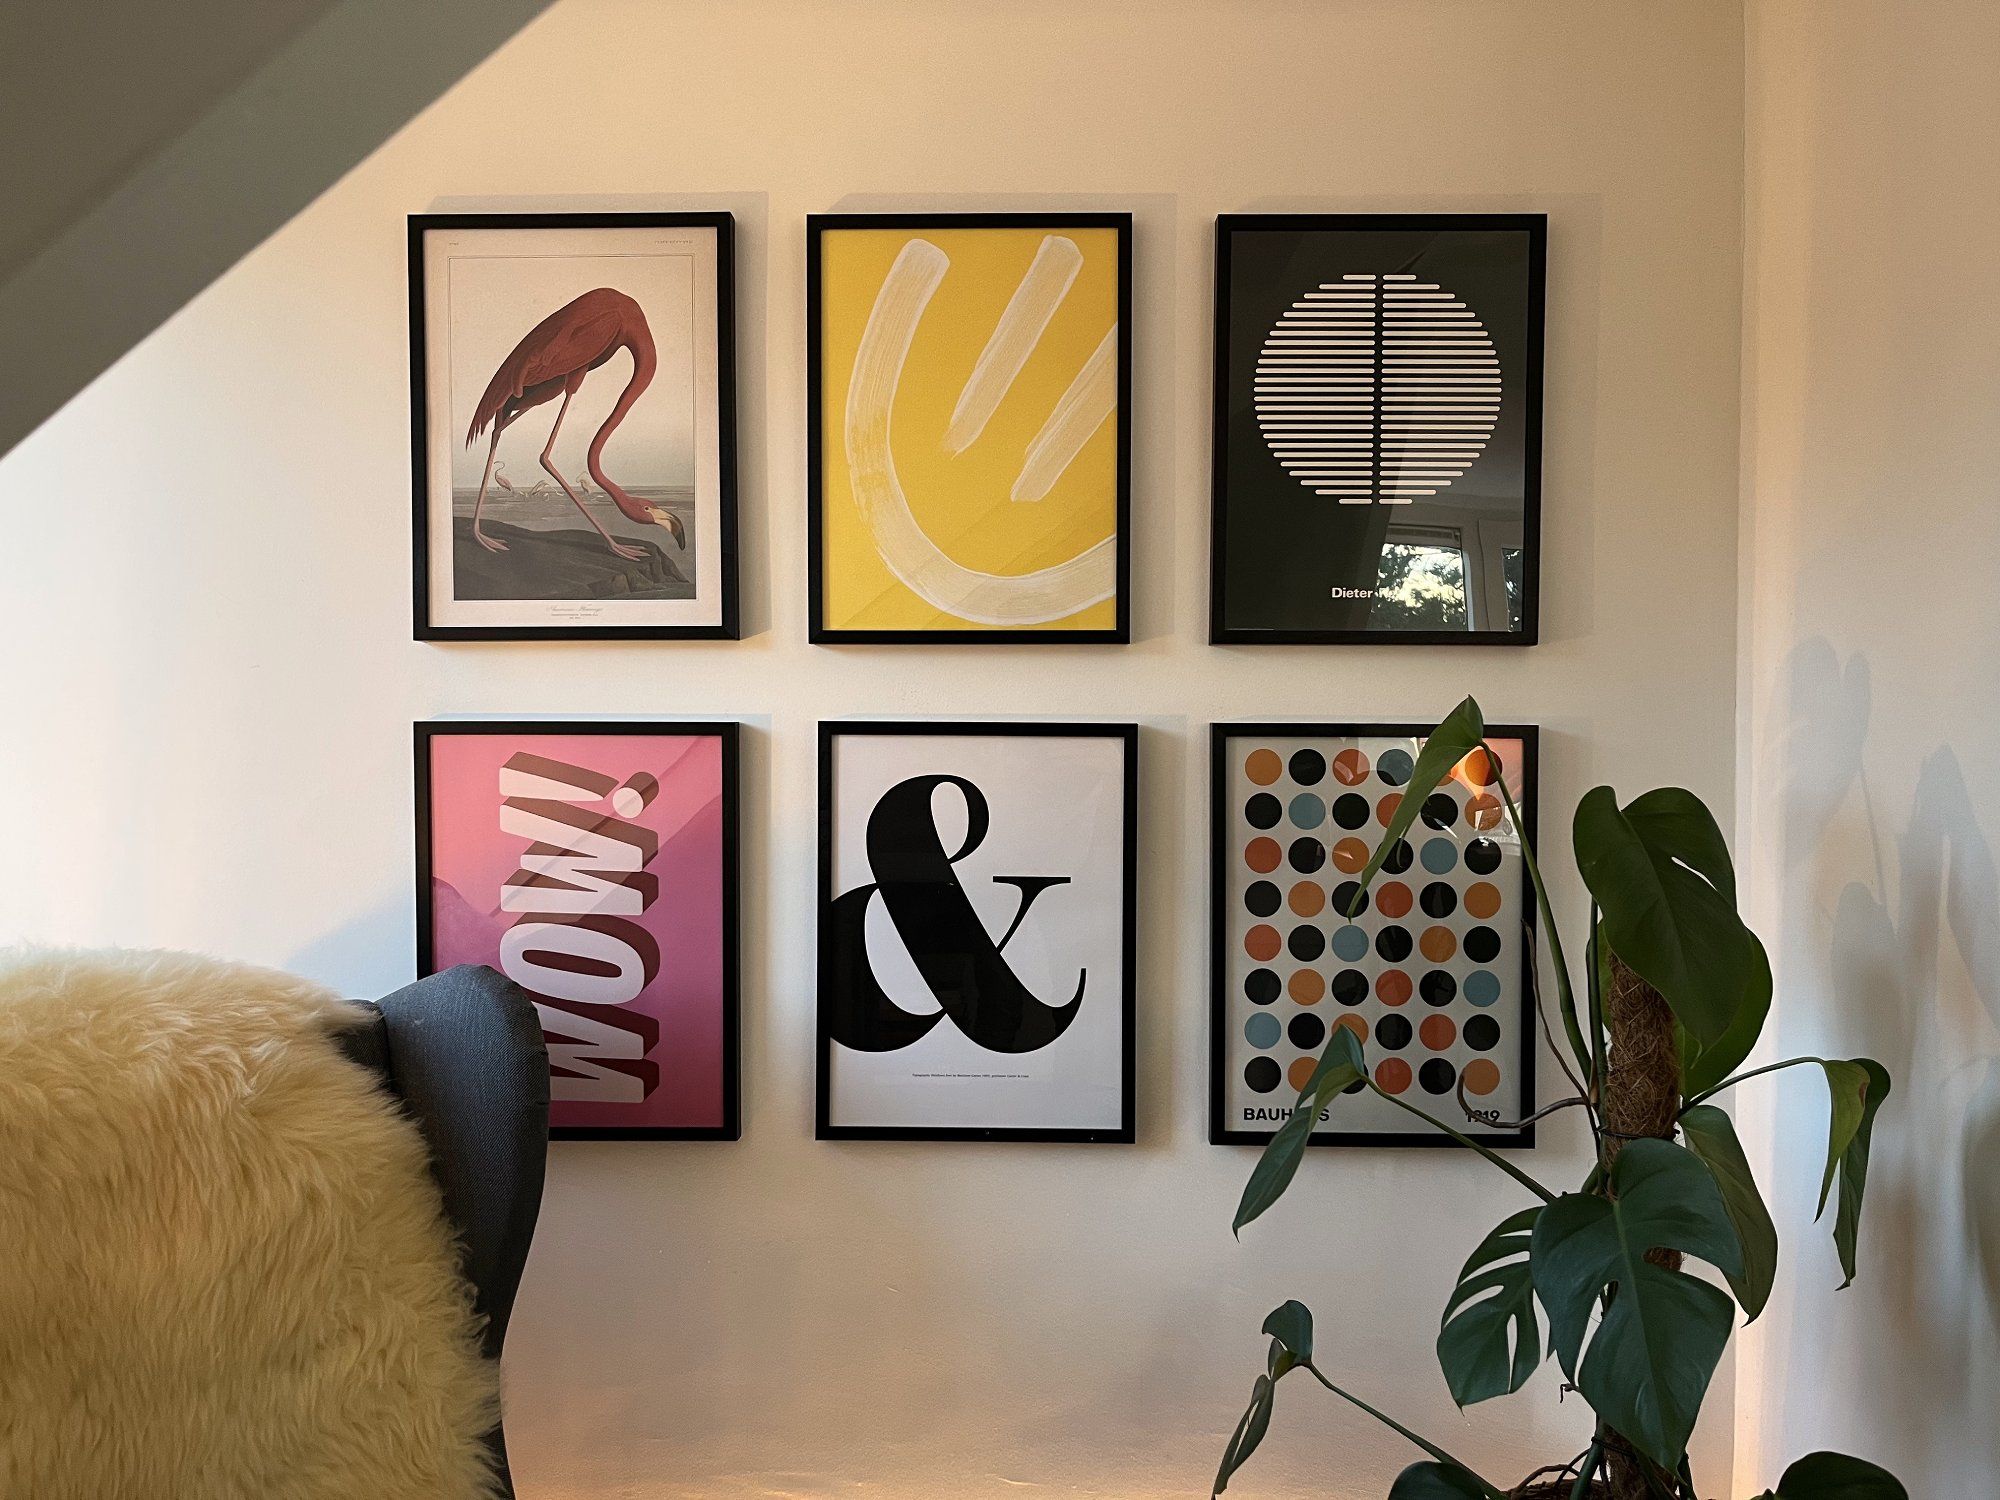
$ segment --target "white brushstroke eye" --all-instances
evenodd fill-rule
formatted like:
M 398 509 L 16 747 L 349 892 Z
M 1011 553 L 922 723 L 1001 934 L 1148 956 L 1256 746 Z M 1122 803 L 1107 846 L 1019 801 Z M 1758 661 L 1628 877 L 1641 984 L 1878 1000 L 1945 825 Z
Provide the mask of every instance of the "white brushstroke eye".
M 1345 504 L 1407 504 L 1442 491 L 1471 467 L 1489 442 L 1503 400 L 1500 365 L 1491 337 L 1476 315 L 1447 289 L 1409 274 L 1349 275 L 1305 293 L 1274 324 L 1258 356 L 1253 401 L 1261 433 L 1274 458 L 1309 492 Z

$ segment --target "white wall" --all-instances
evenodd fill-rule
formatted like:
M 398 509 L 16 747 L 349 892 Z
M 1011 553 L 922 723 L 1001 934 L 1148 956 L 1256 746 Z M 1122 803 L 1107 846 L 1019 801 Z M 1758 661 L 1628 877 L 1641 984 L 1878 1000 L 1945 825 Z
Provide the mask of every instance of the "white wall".
M 1204 723 L 1219 717 L 1421 717 L 1476 689 L 1494 717 L 1541 721 L 1552 829 L 1588 784 L 1681 782 L 1726 805 L 1733 782 L 1742 68 L 1738 14 L 1723 4 L 1349 0 L 1141 3 L 746 0 L 730 6 L 566 0 L 1 461 L 0 627 L 11 858 L 0 869 L 0 926 L 47 939 L 188 946 L 288 965 L 364 994 L 407 979 L 411 963 L 408 721 L 442 712 L 677 713 L 751 718 L 746 805 L 747 1138 L 736 1146 L 560 1145 L 508 1361 L 512 1433 L 524 1496 L 1197 1494 L 1262 1357 L 1257 1321 L 1287 1294 L 1318 1306 L 1328 1366 L 1501 1478 L 1582 1447 L 1586 1413 L 1544 1377 L 1527 1397 L 1456 1415 L 1429 1352 L 1437 1311 L 1464 1252 L 1518 1197 L 1478 1162 L 1449 1153 L 1316 1152 L 1295 1199 L 1236 1246 L 1226 1226 L 1251 1155 L 1204 1145 Z M 1544 633 L 1535 650 L 1214 649 L 1204 645 L 1212 216 L 1251 210 L 1546 210 L 1552 214 Z M 414 209 L 676 206 L 726 205 L 740 221 L 746 640 L 738 645 L 421 646 L 410 642 L 402 215 Z M 807 211 L 888 206 L 1131 206 L 1137 213 L 1135 644 L 1125 649 L 810 649 L 804 641 L 802 266 Z M 1027 714 L 1143 718 L 1139 1145 L 1129 1148 L 818 1145 L 811 1140 L 813 724 L 821 716 Z M 1290 1385 L 1248 1493 L 1375 1496 L 1412 1452 L 1324 1394 Z M 1560 1180 L 1582 1175 L 1578 1138 L 1556 1123 L 1533 1165 Z
M 1993 850 L 2000 833 L 2000 621 L 1994 583 L 2000 576 L 2000 309 L 1993 297 L 1995 243 L 2000 241 L 2000 13 L 1987 1 L 1790 0 L 1750 7 L 1742 787 L 1742 851 L 1758 926 L 1771 938 L 1780 990 L 1772 1030 L 1782 1054 L 1874 1055 L 1896 1079 L 1877 1137 L 1857 1284 L 1843 1294 L 1825 1227 L 1809 1225 L 1824 1148 L 1824 1089 L 1792 1074 L 1755 1113 L 1789 1263 L 1739 1362 L 1739 1489 L 1774 1481 L 1786 1462 L 1817 1446 L 1861 1453 L 1893 1467 L 1917 1496 L 1992 1495 L 2000 1462 L 2000 881 Z

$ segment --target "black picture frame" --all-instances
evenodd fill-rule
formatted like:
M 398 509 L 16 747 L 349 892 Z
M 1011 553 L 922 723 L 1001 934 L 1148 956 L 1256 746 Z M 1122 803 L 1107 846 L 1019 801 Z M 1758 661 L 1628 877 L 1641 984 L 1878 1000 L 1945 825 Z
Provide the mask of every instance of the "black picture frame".
M 625 640 L 736 640 L 741 634 L 738 593 L 738 500 L 734 216 L 726 211 L 682 212 L 414 214 L 407 216 L 406 243 L 409 313 L 411 415 L 413 638 L 420 641 Z M 431 622 L 430 599 L 428 432 L 430 407 L 424 286 L 424 238 L 437 230 L 574 230 L 705 227 L 716 235 L 716 340 L 719 533 L 719 618 L 715 624 L 667 625 L 439 625 Z
M 1210 643 L 1222 645 L 1309 645 L 1313 644 L 1531 646 L 1538 643 L 1540 627 L 1543 422 L 1544 418 L 1547 214 L 1244 214 L 1216 218 L 1211 472 Z M 1247 627 L 1231 619 L 1228 580 L 1228 520 L 1231 461 L 1233 238 L 1240 234 L 1270 231 L 1291 234 L 1344 231 L 1408 233 L 1517 231 L 1526 235 L 1527 288 L 1523 310 L 1523 332 L 1522 537 L 1521 630 L 1428 630 Z
M 1227 861 L 1229 857 L 1229 741 L 1239 737 L 1298 738 L 1386 737 L 1424 739 L 1436 726 L 1416 723 L 1272 722 L 1213 722 L 1210 731 L 1210 848 L 1208 1136 L 1211 1145 L 1265 1146 L 1274 1132 L 1231 1129 L 1224 1123 L 1226 1038 L 1228 1033 L 1228 970 Z M 1524 1003 L 1517 1041 L 1524 1118 L 1535 1110 L 1538 1028 L 1534 1014 L 1536 905 L 1524 872 L 1523 909 L 1528 941 L 1523 942 L 1519 980 Z M 1487 724 L 1488 739 L 1518 739 L 1523 743 L 1521 834 L 1531 846 L 1536 838 L 1539 761 L 1539 727 L 1530 723 Z M 1307 1138 L 1310 1146 L 1459 1148 L 1458 1143 L 1440 1132 L 1422 1129 L 1405 1131 L 1316 1130 Z M 1531 1149 L 1536 1144 L 1533 1120 L 1514 1131 L 1482 1131 L 1447 1116 L 1450 1123 L 1481 1144 L 1499 1149 Z M 1273 1098 L 1288 1099 L 1296 1094 L 1280 1090 Z
M 731 720 L 649 720 L 433 719 L 413 722 L 414 862 L 416 908 L 416 966 L 419 979 L 437 972 L 434 947 L 435 910 L 433 897 L 431 741 L 443 735 L 714 735 L 721 743 L 722 839 L 722 1121 L 716 1126 L 550 1126 L 550 1139 L 733 1141 L 741 1139 L 740 891 L 741 845 L 740 796 L 740 722 Z
M 1134 217 L 1130 212 L 813 214 L 808 216 L 806 278 L 808 610 L 808 639 L 811 644 L 971 644 L 975 645 L 1130 644 L 1131 633 L 1132 258 Z M 1115 622 L 1108 629 L 1052 629 L 977 627 L 924 630 L 831 628 L 824 624 L 824 426 L 822 408 L 824 382 L 822 242 L 825 235 L 846 230 L 1037 229 L 1114 229 L 1118 236 L 1116 470 Z
M 961 1141 L 1078 1144 L 1132 1144 L 1136 1139 L 1136 916 L 1138 779 L 1138 726 L 1134 723 L 927 721 L 822 721 L 819 726 L 818 755 L 815 1138 L 824 1141 Z M 826 981 L 831 962 L 832 933 L 827 917 L 833 898 L 835 743 L 841 737 L 874 735 L 1116 739 L 1123 749 L 1121 990 L 1120 1123 L 1116 1128 L 918 1127 L 837 1125 L 833 1123 L 830 1073 L 829 990 Z

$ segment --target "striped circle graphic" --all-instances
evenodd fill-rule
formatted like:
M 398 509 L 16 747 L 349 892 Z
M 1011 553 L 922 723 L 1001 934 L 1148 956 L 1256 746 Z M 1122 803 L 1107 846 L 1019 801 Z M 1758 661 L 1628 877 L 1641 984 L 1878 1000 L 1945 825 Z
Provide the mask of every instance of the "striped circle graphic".
M 1491 437 L 1502 399 L 1500 364 L 1491 337 L 1477 316 L 1449 290 L 1411 274 L 1355 274 L 1303 293 L 1270 330 L 1257 361 L 1253 401 L 1262 434 L 1275 459 L 1311 493 L 1345 504 L 1407 504 L 1445 489 L 1475 462 Z

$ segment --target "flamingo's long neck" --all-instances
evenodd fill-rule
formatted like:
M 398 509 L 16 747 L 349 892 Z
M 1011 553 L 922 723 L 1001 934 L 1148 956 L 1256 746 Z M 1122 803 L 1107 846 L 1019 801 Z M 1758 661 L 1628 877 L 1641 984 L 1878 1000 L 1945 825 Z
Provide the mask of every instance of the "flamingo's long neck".
M 657 368 L 657 353 L 649 332 L 642 325 L 626 338 L 625 345 L 633 357 L 633 370 L 628 383 L 608 416 L 593 438 L 587 451 L 586 464 L 590 476 L 609 496 L 620 511 L 631 520 L 643 524 L 652 521 L 650 506 L 627 492 L 605 475 L 600 462 L 601 453 L 609 437 L 653 379 Z

